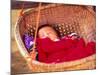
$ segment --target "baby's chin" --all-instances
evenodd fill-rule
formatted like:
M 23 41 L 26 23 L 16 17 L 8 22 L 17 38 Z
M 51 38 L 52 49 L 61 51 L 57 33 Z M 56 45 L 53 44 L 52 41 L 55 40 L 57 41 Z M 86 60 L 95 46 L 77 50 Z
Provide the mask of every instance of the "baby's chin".
M 53 41 L 58 41 L 60 39 L 57 37 L 51 37 L 43 36 L 45 37 L 40 37 L 40 39 L 43 39 L 48 38 Z
M 53 41 L 59 41 L 59 38 L 48 38 L 51 39 Z

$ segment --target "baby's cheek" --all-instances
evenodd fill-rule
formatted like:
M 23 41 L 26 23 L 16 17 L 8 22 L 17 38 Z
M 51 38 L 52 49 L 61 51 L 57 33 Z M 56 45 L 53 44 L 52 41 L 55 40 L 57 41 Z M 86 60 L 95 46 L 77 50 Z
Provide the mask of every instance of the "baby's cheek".
M 54 40 L 58 38 L 54 35 L 50 35 L 52 36 L 50 36 L 48 37 Z
M 46 35 L 41 35 L 41 38 L 46 38 L 48 36 Z
M 54 38 L 54 35 L 50 34 L 49 33 L 48 37 L 53 38 Z

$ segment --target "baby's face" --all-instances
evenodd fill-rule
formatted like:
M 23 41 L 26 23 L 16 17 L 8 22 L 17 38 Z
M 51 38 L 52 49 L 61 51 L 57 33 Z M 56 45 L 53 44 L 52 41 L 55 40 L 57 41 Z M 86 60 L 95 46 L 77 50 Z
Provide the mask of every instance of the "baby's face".
M 39 38 L 46 38 L 47 37 L 51 39 L 52 40 L 58 39 L 58 37 L 56 31 L 51 27 L 45 27 L 41 29 L 40 29 L 38 34 L 39 36 Z

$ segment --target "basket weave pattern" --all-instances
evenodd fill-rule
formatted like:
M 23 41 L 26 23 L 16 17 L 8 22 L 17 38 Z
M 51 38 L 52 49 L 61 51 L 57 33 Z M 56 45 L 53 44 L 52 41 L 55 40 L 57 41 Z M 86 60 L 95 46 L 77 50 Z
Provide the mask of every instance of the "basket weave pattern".
M 95 14 L 96 13 L 92 12 L 90 12 L 94 10 L 89 11 L 87 8 L 88 7 L 82 6 L 64 5 L 60 4 L 62 5 L 56 4 L 51 5 L 45 6 L 41 8 L 40 21 L 39 25 L 47 24 L 47 23 L 51 25 L 57 29 L 60 33 L 61 36 L 67 35 L 68 34 L 74 32 L 78 33 L 80 36 L 84 38 L 86 42 L 93 40 L 95 40 L 95 35 L 96 37 L 95 30 Z M 47 64 L 43 63 L 33 60 L 30 62 L 28 62 L 29 67 L 34 71 L 32 72 L 43 72 L 58 71 L 71 70 L 88 69 L 94 69 L 95 67 L 95 55 L 94 55 L 78 60 L 69 62 L 65 62 L 56 64 Z M 34 36 L 36 22 L 37 12 L 37 8 L 33 8 L 35 9 L 31 9 L 25 12 L 24 12 L 23 16 L 19 19 L 16 25 L 16 28 L 15 33 L 16 37 L 15 37 L 18 44 L 19 44 L 20 50 L 20 51 L 24 57 L 28 55 L 26 51 L 26 49 L 23 42 L 22 37 L 25 32 L 30 33 L 28 34 Z

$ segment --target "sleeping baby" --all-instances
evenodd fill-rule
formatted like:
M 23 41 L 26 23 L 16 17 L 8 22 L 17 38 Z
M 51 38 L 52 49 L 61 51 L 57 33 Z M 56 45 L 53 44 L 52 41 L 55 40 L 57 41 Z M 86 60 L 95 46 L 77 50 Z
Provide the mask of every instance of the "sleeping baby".
M 40 62 L 51 63 L 57 63 L 61 62 L 70 61 L 77 60 L 91 55 L 95 53 L 95 42 L 89 42 L 86 44 L 83 38 L 79 37 L 76 33 L 73 33 L 69 35 L 65 36 L 61 38 L 60 39 L 59 35 L 53 27 L 48 24 L 44 24 L 46 25 L 43 25 L 38 28 L 38 32 L 37 45 L 38 55 L 38 59 Z

